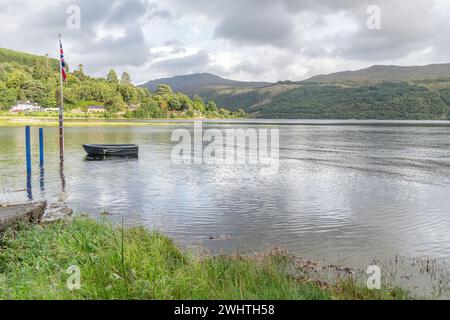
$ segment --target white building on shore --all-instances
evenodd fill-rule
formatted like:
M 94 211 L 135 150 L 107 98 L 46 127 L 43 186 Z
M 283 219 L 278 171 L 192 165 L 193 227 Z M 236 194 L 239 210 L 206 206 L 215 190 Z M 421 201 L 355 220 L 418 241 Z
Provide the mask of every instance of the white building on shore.
M 19 102 L 14 106 L 12 107 L 10 111 L 13 112 L 17 113 L 20 112 L 40 112 L 45 111 L 45 109 L 38 105 L 29 101 L 25 101 L 27 102 Z

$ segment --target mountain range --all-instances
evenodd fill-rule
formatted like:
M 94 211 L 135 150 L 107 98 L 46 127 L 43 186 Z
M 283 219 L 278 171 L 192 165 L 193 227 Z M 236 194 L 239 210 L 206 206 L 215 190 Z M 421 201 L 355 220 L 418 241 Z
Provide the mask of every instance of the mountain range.
M 336 119 L 433 119 L 437 120 L 450 119 L 450 64 L 433 64 L 424 66 L 384 66 L 378 65 L 359 70 L 339 72 L 326 75 L 318 75 L 302 81 L 281 81 L 276 83 L 236 81 L 205 73 L 180 76 L 150 81 L 142 86 L 154 91 L 159 84 L 170 84 L 175 90 L 191 95 L 198 95 L 205 100 L 215 100 L 218 105 L 233 109 L 242 108 L 253 117 L 269 118 Z

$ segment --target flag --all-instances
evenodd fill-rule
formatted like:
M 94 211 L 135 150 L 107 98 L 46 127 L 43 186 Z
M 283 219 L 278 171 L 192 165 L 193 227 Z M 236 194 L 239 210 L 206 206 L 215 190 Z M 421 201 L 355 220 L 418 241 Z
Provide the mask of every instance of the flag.
M 67 80 L 67 76 L 65 67 L 66 67 L 64 56 L 63 45 L 62 47 L 62 43 L 60 40 L 60 60 L 61 68 L 62 78 L 65 83 Z

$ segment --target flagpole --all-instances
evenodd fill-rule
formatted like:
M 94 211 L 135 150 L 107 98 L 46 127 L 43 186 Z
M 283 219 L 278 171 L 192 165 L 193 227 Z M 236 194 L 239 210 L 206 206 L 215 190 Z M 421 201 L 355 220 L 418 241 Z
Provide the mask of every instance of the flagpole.
M 61 102 L 60 100 L 59 115 L 59 134 L 60 154 L 60 160 L 63 161 L 64 153 L 64 123 L 63 114 L 64 110 L 63 89 L 62 62 L 60 57 L 60 64 L 59 62 L 60 68 L 60 96 Z M 61 43 L 61 39 L 62 35 L 60 33 L 59 35 L 60 45 Z

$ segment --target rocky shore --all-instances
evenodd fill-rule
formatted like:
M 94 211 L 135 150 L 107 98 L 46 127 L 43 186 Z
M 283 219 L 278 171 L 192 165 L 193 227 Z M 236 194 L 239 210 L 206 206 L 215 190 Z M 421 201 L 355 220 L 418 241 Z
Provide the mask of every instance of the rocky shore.
M 14 204 L 10 205 L 8 204 L 0 205 L 0 234 L 10 228 L 14 228 L 20 225 L 25 224 L 51 223 L 66 219 L 72 215 L 73 210 L 64 205 L 59 203 L 48 206 L 46 201 L 41 202 L 37 202 L 21 204 Z

